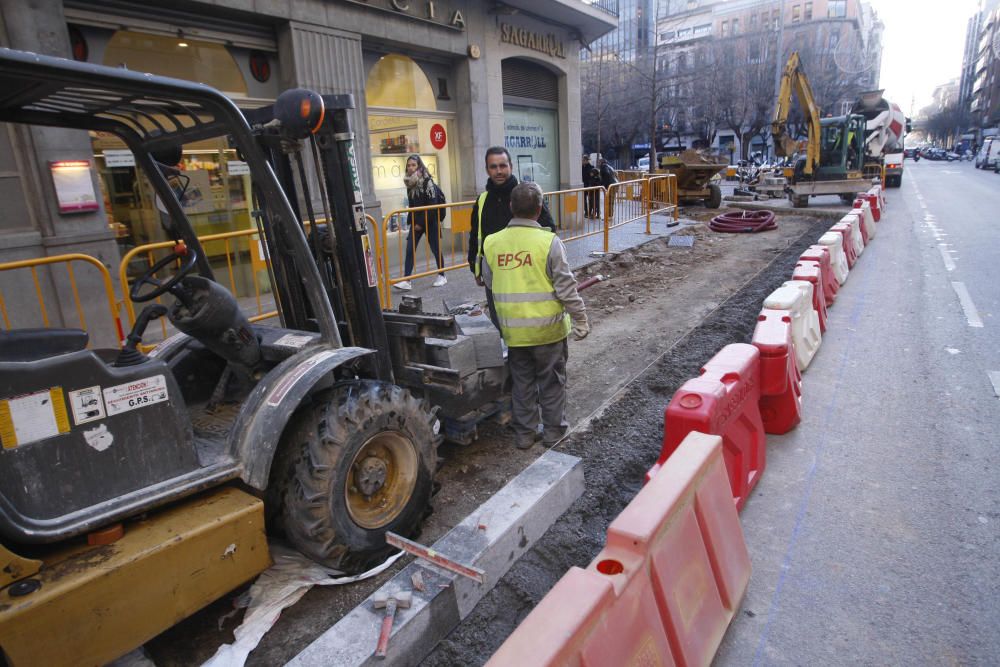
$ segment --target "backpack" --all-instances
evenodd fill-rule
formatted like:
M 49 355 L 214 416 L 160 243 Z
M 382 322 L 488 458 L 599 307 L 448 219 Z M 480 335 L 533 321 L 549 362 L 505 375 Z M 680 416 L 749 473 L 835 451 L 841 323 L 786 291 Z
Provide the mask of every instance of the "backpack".
M 435 183 L 433 184 L 434 192 L 431 200 L 431 204 L 446 204 L 447 202 L 445 195 L 439 186 Z M 447 208 L 438 209 L 438 221 L 442 222 L 446 219 L 447 213 Z

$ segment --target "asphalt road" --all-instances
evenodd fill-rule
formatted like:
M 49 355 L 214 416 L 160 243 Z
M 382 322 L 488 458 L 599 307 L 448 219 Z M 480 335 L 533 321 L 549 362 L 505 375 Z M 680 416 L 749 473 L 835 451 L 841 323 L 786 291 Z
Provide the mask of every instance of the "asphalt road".
M 817 356 L 804 375 L 804 422 L 788 436 L 769 436 L 767 471 L 741 516 L 754 568 L 749 590 L 717 656 L 715 665 L 892 665 L 998 664 L 1000 657 L 1000 309 L 1000 174 L 975 170 L 971 164 L 907 161 L 902 188 L 888 191 L 889 208 L 830 312 L 829 328 Z

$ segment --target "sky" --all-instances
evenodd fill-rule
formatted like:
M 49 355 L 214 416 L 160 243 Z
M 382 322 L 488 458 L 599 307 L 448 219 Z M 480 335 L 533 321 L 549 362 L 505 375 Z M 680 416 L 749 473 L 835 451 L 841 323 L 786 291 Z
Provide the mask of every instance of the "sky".
M 882 63 L 880 87 L 885 88 L 885 97 L 898 104 L 908 116 L 931 103 L 933 88 L 960 77 L 967 21 L 978 9 L 978 0 L 868 0 L 884 24 Z

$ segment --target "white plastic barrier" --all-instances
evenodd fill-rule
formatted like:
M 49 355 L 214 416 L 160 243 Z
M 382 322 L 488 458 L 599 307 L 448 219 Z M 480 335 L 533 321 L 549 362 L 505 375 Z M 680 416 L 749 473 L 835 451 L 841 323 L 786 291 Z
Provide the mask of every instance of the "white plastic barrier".
M 818 242 L 821 245 L 828 247 L 830 253 L 832 270 L 839 285 L 843 285 L 847 278 L 849 272 L 849 268 L 846 256 L 843 249 L 843 238 L 841 234 L 834 232 L 827 232 L 822 235 Z
M 874 239 L 876 231 L 876 223 L 872 212 L 870 203 L 867 200 L 860 203 L 855 203 L 852 212 L 860 215 L 862 224 L 864 225 L 866 234 L 869 242 Z
M 864 239 L 861 232 L 862 216 L 855 208 L 854 212 L 846 214 L 839 222 L 851 225 L 851 242 L 855 251 L 855 256 L 860 257 L 865 247 Z
M 878 197 L 879 209 L 884 212 L 886 205 L 885 193 L 883 188 L 879 185 L 874 185 L 867 191 L 871 194 L 874 194 Z
M 805 370 L 815 355 L 821 342 L 821 334 L 818 314 L 813 306 L 812 283 L 801 281 L 787 281 L 764 300 L 763 308 L 788 311 L 791 319 L 792 337 L 795 349 L 796 364 L 800 372 Z

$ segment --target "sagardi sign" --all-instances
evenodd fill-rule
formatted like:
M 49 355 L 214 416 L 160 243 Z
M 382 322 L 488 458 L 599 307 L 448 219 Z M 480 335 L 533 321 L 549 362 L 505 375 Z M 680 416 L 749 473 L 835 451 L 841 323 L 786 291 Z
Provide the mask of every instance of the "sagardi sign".
M 458 30 L 465 30 L 466 24 L 462 11 L 446 7 L 443 3 L 432 0 L 345 0 L 349 3 L 409 17 L 413 19 L 436 24 Z
M 564 44 L 554 33 L 543 34 L 501 22 L 501 42 L 512 44 L 544 53 L 551 57 L 566 58 Z

